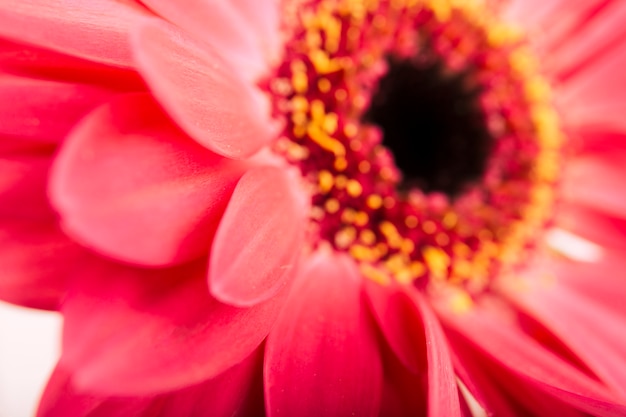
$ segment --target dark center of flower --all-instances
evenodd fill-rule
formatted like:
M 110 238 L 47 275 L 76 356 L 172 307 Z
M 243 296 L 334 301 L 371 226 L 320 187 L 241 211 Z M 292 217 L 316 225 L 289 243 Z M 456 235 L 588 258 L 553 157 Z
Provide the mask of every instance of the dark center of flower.
M 458 194 L 469 183 L 480 179 L 484 172 L 490 149 L 491 135 L 485 124 L 484 116 L 477 100 L 481 92 L 478 86 L 470 84 L 469 76 L 463 73 L 447 74 L 441 62 L 421 63 L 415 59 L 402 60 L 391 57 L 387 59 L 388 67 L 387 73 L 380 79 L 376 92 L 364 117 L 364 121 L 378 125 L 383 130 L 383 144 L 392 151 L 396 165 L 403 174 L 402 188 L 407 189 L 418 187 L 426 192 L 441 191 L 452 197 Z
M 312 248 L 324 245 L 353 256 L 364 277 L 385 284 L 392 281 L 421 288 L 455 288 L 463 294 L 476 294 L 488 288 L 494 277 L 513 271 L 526 257 L 551 215 L 554 198 L 552 191 L 558 179 L 562 138 L 546 84 L 539 75 L 523 39 L 501 23 L 480 2 L 449 0 L 294 0 L 285 14 L 291 36 L 286 45 L 283 61 L 262 87 L 272 96 L 274 113 L 285 126 L 273 150 L 299 169 L 311 193 L 310 240 Z

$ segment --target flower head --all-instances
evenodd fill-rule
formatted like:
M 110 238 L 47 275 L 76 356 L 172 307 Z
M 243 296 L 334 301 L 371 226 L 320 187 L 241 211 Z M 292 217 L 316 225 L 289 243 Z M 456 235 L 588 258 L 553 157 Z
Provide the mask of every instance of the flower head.
M 63 354 L 39 406 L 41 416 L 150 415 L 383 415 L 460 416 L 476 404 L 494 415 L 625 415 L 626 408 L 625 318 L 620 253 L 625 249 L 622 157 L 626 141 L 620 110 L 624 103 L 620 65 L 626 55 L 619 18 L 626 10 L 619 2 L 587 0 L 566 8 L 565 2 L 417 0 L 168 1 L 16 2 L 0 6 L 2 117 L 0 216 L 3 244 L 0 263 L 8 273 L 0 283 L 0 297 L 10 302 L 62 311 L 64 317 Z

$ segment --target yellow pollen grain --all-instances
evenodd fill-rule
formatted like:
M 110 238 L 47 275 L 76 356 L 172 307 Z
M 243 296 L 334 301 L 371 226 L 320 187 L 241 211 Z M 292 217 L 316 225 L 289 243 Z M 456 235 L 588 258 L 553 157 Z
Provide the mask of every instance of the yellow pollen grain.
M 325 115 L 325 107 L 324 103 L 320 100 L 313 100 L 311 103 L 311 107 L 310 109 L 313 120 L 321 124 L 323 122 Z
M 391 168 L 387 167 L 383 167 L 380 171 L 380 174 L 379 174 L 382 179 L 387 181 L 391 180 L 393 176 L 393 172 Z
M 332 153 L 338 157 L 343 157 L 346 152 L 344 145 L 338 140 L 330 136 L 323 131 L 317 124 L 312 123 L 307 126 L 307 132 L 312 141 L 319 145 L 323 149 Z
M 335 234 L 335 243 L 338 248 L 343 249 L 347 248 L 355 241 L 357 233 L 355 227 L 345 227 Z
M 337 101 L 341 102 L 345 101 L 348 95 L 345 89 L 337 89 L 335 92 L 335 97 Z
M 359 236 L 359 240 L 365 244 L 367 245 L 371 245 L 375 243 L 376 239 L 376 235 L 375 234 L 372 230 L 368 229 L 365 229 L 360 232 Z
M 338 125 L 338 116 L 336 113 L 330 112 L 324 116 L 323 123 L 323 127 L 326 132 L 332 135 L 336 132 Z
M 309 108 L 309 104 L 308 100 L 304 97 L 300 95 L 296 96 L 291 99 L 291 104 L 293 112 L 303 113 L 307 112 Z
M 410 254 L 415 250 L 415 245 L 413 241 L 407 238 L 406 238 L 402 240 L 402 241 L 400 249 L 403 253 Z
M 348 137 L 350 138 L 356 136 L 358 129 L 357 125 L 353 123 L 347 123 L 344 127 L 344 134 Z
M 425 274 L 427 270 L 426 271 L 426 267 L 422 262 L 416 261 L 415 261 L 410 264 L 410 270 L 414 277 L 419 277 Z
M 347 184 L 346 186 L 346 190 L 350 196 L 355 197 L 357 197 L 361 195 L 363 191 L 362 185 L 356 180 L 354 179 L 350 179 Z
M 411 229 L 416 228 L 419 222 L 417 217 L 413 215 L 410 215 L 405 218 L 404 222 L 407 227 Z
M 386 196 L 383 200 L 383 205 L 385 208 L 390 209 L 394 207 L 396 203 L 396 199 L 390 196 Z
M 456 226 L 458 219 L 458 217 L 456 213 L 452 212 L 448 212 L 444 217 L 442 220 L 442 225 L 447 229 L 451 229 Z
M 450 265 L 450 259 L 447 253 L 442 250 L 442 249 L 430 246 L 426 246 L 422 251 L 423 258 L 427 265 L 429 270 L 433 273 L 434 277 L 439 278 L 444 278 L 447 274 L 448 268 Z
M 357 226 L 361 227 L 365 226 L 369 222 L 369 218 L 368 214 L 362 211 L 358 211 L 356 215 L 354 221 L 354 222 Z
M 316 71 L 320 74 L 328 74 L 339 71 L 342 67 L 342 61 L 335 59 L 330 59 L 326 52 L 320 49 L 315 49 L 317 50 L 312 50 L 309 54 L 309 58 L 313 64 Z
M 293 87 L 296 92 L 301 94 L 304 93 L 308 90 L 308 78 L 305 72 L 294 72 L 292 75 L 292 83 Z
M 348 167 L 348 162 L 346 158 L 342 156 L 336 158 L 333 165 L 336 170 L 342 172 L 340 171 L 344 171 Z
M 423 231 L 428 234 L 433 234 L 437 231 L 437 227 L 435 223 L 433 221 L 429 220 L 428 220 L 424 222 L 422 226 Z
M 306 32 L 306 43 L 309 50 L 318 49 L 320 48 L 322 43 L 322 39 L 320 33 L 316 30 L 311 29 Z
M 438 245 L 441 246 L 446 246 L 450 243 L 450 239 L 448 235 L 444 233 L 440 232 L 435 236 L 435 240 Z
M 355 221 L 356 215 L 356 211 L 351 208 L 347 208 L 343 210 L 341 217 L 342 222 L 349 224 L 353 224 Z
M 319 189 L 321 193 L 325 194 L 327 193 L 333 188 L 334 184 L 334 178 L 332 174 L 328 171 L 327 170 L 323 170 L 319 172 L 318 182 L 319 184 Z
M 369 264 L 361 264 L 360 269 L 361 273 L 367 278 L 381 285 L 387 285 L 391 282 L 389 275 L 384 273 L 379 269 Z
M 380 195 L 376 194 L 372 194 L 367 197 L 366 204 L 370 209 L 376 210 L 381 207 L 383 203 L 383 199 Z
M 368 161 L 364 160 L 360 162 L 359 161 L 358 169 L 361 173 L 365 174 L 369 173 L 371 169 L 371 165 Z
M 464 243 L 460 242 L 456 242 L 452 247 L 452 250 L 455 256 L 460 258 L 464 258 L 468 257 L 471 253 L 471 250 L 469 246 L 468 246 Z
M 363 146 L 362 142 L 358 139 L 352 139 L 349 143 L 349 145 L 350 149 L 356 152 L 360 151 L 361 150 Z
M 343 175 L 339 175 L 335 177 L 335 184 L 338 189 L 342 189 L 346 188 L 348 181 L 348 179 Z
M 293 133 L 296 138 L 301 138 L 305 136 L 307 132 L 307 127 L 304 125 L 295 125 L 293 129 Z
M 376 250 L 362 245 L 354 244 L 349 247 L 349 252 L 356 260 L 363 261 L 373 262 L 379 259 L 379 256 Z
M 325 202 L 325 208 L 328 213 L 333 214 L 337 212 L 340 208 L 340 204 L 338 200 L 333 198 L 329 199 Z
M 293 112 L 291 118 L 294 125 L 299 126 L 305 125 L 307 123 L 308 119 L 307 115 L 303 112 Z
M 331 90 L 332 86 L 330 81 L 326 78 L 322 78 L 318 80 L 318 89 L 323 93 L 327 93 Z

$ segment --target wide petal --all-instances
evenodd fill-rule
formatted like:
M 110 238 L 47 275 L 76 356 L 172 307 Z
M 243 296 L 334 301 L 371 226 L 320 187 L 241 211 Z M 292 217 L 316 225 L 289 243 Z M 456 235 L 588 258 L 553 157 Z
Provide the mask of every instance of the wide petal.
M 216 0 L 181 0 L 174 3 L 167 0 L 145 0 L 142 2 L 160 15 L 180 28 L 184 28 L 186 32 L 193 34 L 195 38 L 210 45 L 222 59 L 229 61 L 238 72 L 247 77 L 253 79 L 267 69 L 268 63 L 264 58 L 259 35 L 241 13 L 239 8 L 235 8 L 232 3 Z M 268 4 L 256 3 L 250 5 L 248 12 L 256 13 L 258 17 L 268 14 L 263 10 Z M 278 34 L 278 26 L 275 33 Z
M 266 401 L 269 416 L 378 416 L 382 386 L 381 360 L 372 323 L 361 295 L 360 276 L 352 260 L 340 255 L 319 252 L 311 258 L 300 274 L 281 315 L 267 340 L 265 366 L 265 379 Z
M 129 28 L 133 26 L 137 19 L 148 14 L 138 3 L 130 0 L 91 0 L 87 2 L 79 0 L 3 0 L 0 4 L 0 35 L 78 57 L 120 67 L 133 67 L 128 38 Z
M 49 381 L 40 403 L 37 417 L 151 417 L 157 415 L 161 417 L 207 417 L 230 417 L 239 416 L 244 417 L 263 416 L 262 369 L 262 350 L 259 349 L 240 363 L 212 379 L 190 387 L 154 396 L 128 397 L 113 397 L 80 391 L 73 386 L 71 373 L 57 366 Z
M 272 167 L 262 167 L 250 170 L 242 177 L 235 190 L 218 228 L 211 252 L 209 275 L 209 283 L 212 294 L 222 301 L 233 305 L 244 306 L 254 305 L 271 297 L 286 284 L 288 277 L 292 276 L 296 259 L 301 249 L 304 239 L 305 214 L 309 211 L 301 202 L 291 178 L 286 171 Z
M 232 5 L 241 15 L 254 31 L 261 48 L 268 63 L 273 63 L 276 59 L 280 58 L 281 50 L 281 34 L 280 27 L 281 7 L 281 2 L 274 0 L 232 0 Z
M 410 293 L 422 319 L 427 343 L 428 373 L 428 413 L 429 417 L 444 416 L 461 416 L 461 409 L 459 401 L 458 390 L 450 356 L 449 343 L 445 336 L 438 320 L 431 308 L 419 293 Z
M 62 310 L 65 318 L 62 356 L 59 365 L 73 373 L 74 384 L 78 390 L 106 395 L 138 396 L 156 394 L 189 386 L 212 378 L 244 360 L 260 345 L 273 325 L 284 300 L 280 295 L 253 308 L 242 309 L 222 304 L 209 296 L 205 281 L 206 261 L 196 262 L 169 269 L 152 270 L 136 269 L 102 262 L 99 269 L 91 269 L 88 276 L 76 275 Z
M 241 163 L 224 159 L 203 148 L 180 132 L 147 94 L 123 96 L 93 112 L 74 130 L 57 158 L 53 171 L 50 190 L 54 205 L 61 214 L 64 228 L 80 242 L 104 254 L 126 262 L 155 266 L 179 263 L 207 253 L 213 235 L 230 195 L 246 166 Z
M 275 137 L 276 131 L 270 120 L 269 104 L 252 83 L 246 80 L 214 50 L 207 45 L 197 43 L 175 27 L 157 20 L 145 20 L 136 30 L 133 37 L 134 53 L 140 69 L 157 98 L 176 121 L 186 132 L 200 143 L 219 154 L 234 158 L 241 158 L 251 155 Z

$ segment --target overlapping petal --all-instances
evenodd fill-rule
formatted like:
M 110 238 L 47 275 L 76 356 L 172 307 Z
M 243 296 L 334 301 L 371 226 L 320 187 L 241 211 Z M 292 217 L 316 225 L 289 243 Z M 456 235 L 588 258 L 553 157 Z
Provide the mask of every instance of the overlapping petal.
M 361 285 L 358 272 L 350 259 L 339 255 L 322 253 L 311 257 L 299 275 L 283 311 L 267 340 L 265 364 L 265 385 L 267 409 L 269 417 L 284 416 L 356 415 L 361 416 L 377 416 L 380 405 L 382 385 L 382 367 L 372 322 L 361 296 Z
M 249 356 L 261 343 L 272 327 L 283 301 L 279 296 L 252 308 L 242 309 L 223 304 L 211 297 L 206 288 L 206 261 L 199 261 L 174 268 L 153 270 L 135 269 L 111 263 L 101 263 L 98 268 L 92 268 L 88 278 L 76 275 L 62 310 L 65 320 L 63 339 L 64 345 L 60 366 L 72 372 L 74 384 L 79 391 L 96 392 L 115 396 L 132 395 L 148 395 L 177 389 L 211 379 Z
M 140 70 L 156 96 L 175 121 L 191 136 L 200 143 L 219 154 L 229 157 L 240 158 L 249 156 L 273 139 L 276 133 L 270 119 L 268 104 L 250 82 L 242 77 L 238 70 L 220 56 L 220 51 L 194 41 L 186 34 L 173 26 L 157 20 L 146 20 L 134 31 L 133 50 Z
M 92 0 L 87 3 L 79 0 L 5 0 L 0 5 L 0 35 L 83 58 L 120 67 L 133 67 L 128 38 L 129 29 L 135 24 L 138 18 L 149 15 L 145 9 L 132 0 Z
M 51 182 L 51 197 L 56 208 L 60 212 L 65 229 L 78 240 L 100 252 L 126 262 L 156 266 L 174 264 L 206 254 L 220 218 L 237 181 L 245 169 L 245 163 L 224 159 L 203 148 L 178 130 L 147 94 L 123 96 L 95 111 L 74 130 L 56 160 Z

